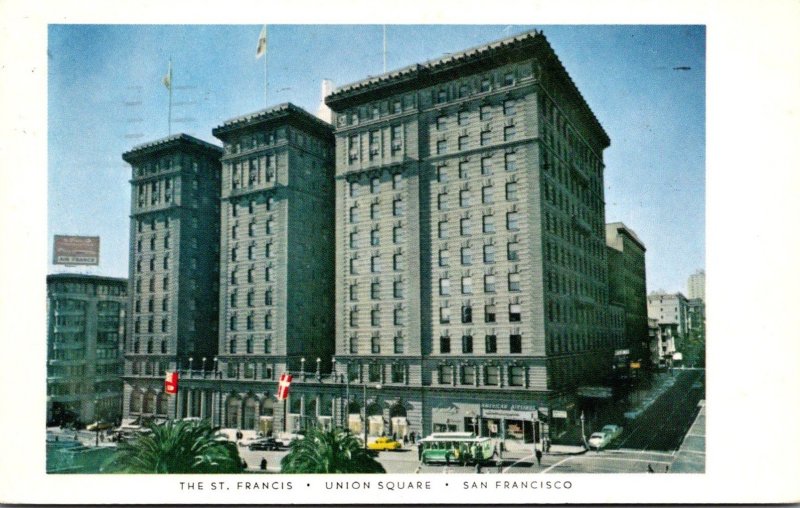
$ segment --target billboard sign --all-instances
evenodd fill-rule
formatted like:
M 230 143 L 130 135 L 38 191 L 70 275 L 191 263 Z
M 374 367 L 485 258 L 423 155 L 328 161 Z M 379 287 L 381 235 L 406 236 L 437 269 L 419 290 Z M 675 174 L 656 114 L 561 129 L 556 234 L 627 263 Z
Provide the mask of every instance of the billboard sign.
M 62 265 L 99 265 L 99 253 L 100 237 L 96 236 L 74 236 L 54 235 L 53 260 L 53 264 Z

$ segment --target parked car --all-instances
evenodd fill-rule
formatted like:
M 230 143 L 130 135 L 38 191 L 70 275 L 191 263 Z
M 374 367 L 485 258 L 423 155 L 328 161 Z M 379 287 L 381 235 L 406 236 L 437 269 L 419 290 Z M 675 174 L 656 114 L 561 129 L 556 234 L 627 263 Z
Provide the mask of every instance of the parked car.
M 279 444 L 285 447 L 289 447 L 291 443 L 296 440 L 300 440 L 304 439 L 305 435 L 305 430 L 301 430 L 296 433 L 285 433 L 285 432 L 277 434 L 276 440 Z
M 396 450 L 402 448 L 402 444 L 399 442 L 388 437 L 379 437 L 373 442 L 368 444 L 368 449 L 382 451 L 389 451 Z
M 604 426 L 600 431 L 608 436 L 610 442 L 619 437 L 623 430 L 623 428 L 617 425 L 610 424 Z
M 594 449 L 599 450 L 607 446 L 610 442 L 609 436 L 602 432 L 595 432 L 591 434 L 588 440 L 588 445 L 590 449 Z
M 278 451 L 281 447 L 281 446 L 275 438 L 271 437 L 266 437 L 268 438 L 263 438 L 253 441 L 248 445 L 248 449 L 252 451 L 261 450 L 269 451 L 272 450 Z

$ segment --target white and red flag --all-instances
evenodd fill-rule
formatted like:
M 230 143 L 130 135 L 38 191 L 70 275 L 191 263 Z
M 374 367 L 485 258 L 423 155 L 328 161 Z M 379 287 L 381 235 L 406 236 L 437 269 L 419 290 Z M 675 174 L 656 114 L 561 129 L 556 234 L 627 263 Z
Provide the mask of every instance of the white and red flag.
M 285 400 L 288 398 L 290 385 L 292 380 L 292 375 L 285 373 L 281 375 L 279 381 L 277 397 L 278 400 Z
M 176 394 L 178 390 L 178 372 L 167 372 L 165 379 L 164 386 L 164 392 L 168 394 Z

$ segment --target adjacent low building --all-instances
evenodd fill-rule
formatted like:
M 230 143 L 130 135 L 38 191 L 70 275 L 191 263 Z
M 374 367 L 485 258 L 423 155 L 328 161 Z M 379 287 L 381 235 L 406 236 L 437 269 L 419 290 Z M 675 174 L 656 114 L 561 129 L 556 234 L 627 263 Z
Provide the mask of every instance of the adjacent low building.
M 47 298 L 48 326 L 47 349 L 47 419 L 49 424 L 59 425 L 72 422 L 90 423 L 96 420 L 113 422 L 121 418 L 122 400 L 122 347 L 126 339 L 126 322 L 128 281 L 126 279 L 64 273 L 47 275 Z

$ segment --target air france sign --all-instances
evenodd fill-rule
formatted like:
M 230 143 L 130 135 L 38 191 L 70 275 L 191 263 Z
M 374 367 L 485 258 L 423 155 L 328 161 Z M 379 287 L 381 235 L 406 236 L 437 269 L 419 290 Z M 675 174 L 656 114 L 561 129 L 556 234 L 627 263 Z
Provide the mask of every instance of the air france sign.
M 99 265 L 99 252 L 100 238 L 97 236 L 70 236 L 54 235 L 53 260 L 53 264 L 60 265 Z

